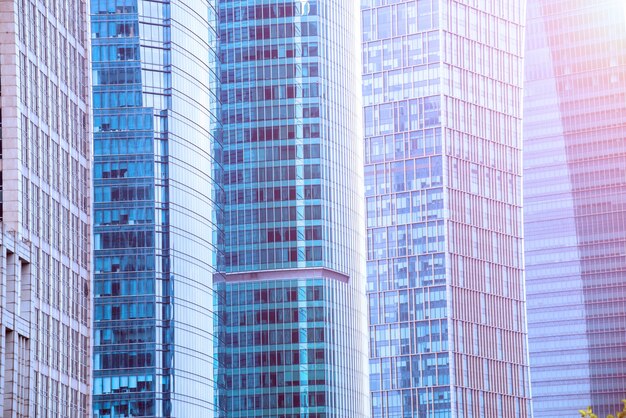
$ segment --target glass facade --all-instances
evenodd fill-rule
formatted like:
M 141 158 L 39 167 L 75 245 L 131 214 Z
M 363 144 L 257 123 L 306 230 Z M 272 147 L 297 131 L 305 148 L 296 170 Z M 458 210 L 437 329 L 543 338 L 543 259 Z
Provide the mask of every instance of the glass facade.
M 357 2 L 324 0 L 257 1 L 225 0 L 220 2 L 220 26 L 222 73 L 222 116 L 224 140 L 226 264 L 224 350 L 227 410 L 230 417 L 270 416 L 283 417 L 369 417 L 366 381 L 366 336 L 364 302 L 363 254 L 362 151 L 358 66 L 358 7 Z
M 530 0 L 528 6 L 526 48 L 526 69 L 524 129 L 524 206 L 529 335 L 534 411 L 536 416 L 567 417 L 577 410 L 591 405 L 599 417 L 617 411 L 626 391 L 626 310 L 624 306 L 626 283 L 624 279 L 626 235 L 626 184 L 624 173 L 626 162 L 626 144 L 623 137 L 626 124 L 626 29 L 626 6 L 623 1 L 605 0 L 593 2 Z
M 91 386 L 90 377 L 90 343 L 91 321 L 90 284 L 91 171 L 90 108 L 88 65 L 89 51 L 86 2 L 79 0 L 47 1 L 37 0 L 9 0 L 0 3 L 1 40 L 0 57 L 1 66 L 0 77 L 1 102 L 0 113 L 0 343 L 0 417 L 82 417 L 89 415 Z
M 363 86 L 365 141 L 365 185 L 367 220 L 367 285 L 370 332 L 370 383 L 373 417 L 531 417 L 525 317 L 521 199 L 521 101 L 524 1 L 482 1 L 478 2 L 423 0 L 362 0 Z
M 217 392 L 215 347 L 217 336 L 216 295 L 215 285 L 223 236 L 221 229 L 221 147 L 218 116 L 217 15 L 215 2 L 202 0 L 161 2 L 129 0 L 93 0 L 91 5 L 94 125 L 94 244 L 95 256 L 94 295 L 95 299 L 93 412 L 95 417 L 160 416 L 214 417 L 222 414 Z

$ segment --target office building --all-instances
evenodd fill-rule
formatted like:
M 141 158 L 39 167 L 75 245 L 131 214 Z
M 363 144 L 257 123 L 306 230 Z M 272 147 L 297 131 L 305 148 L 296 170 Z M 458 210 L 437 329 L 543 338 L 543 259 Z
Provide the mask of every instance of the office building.
M 224 240 L 220 227 L 220 187 L 217 179 L 221 178 L 218 109 L 216 1 L 212 0 L 158 2 L 126 0 L 93 0 L 91 4 L 91 24 L 93 71 L 94 141 L 94 344 L 93 416 L 101 418 L 138 416 L 161 417 L 213 417 L 222 414 L 218 401 L 215 364 L 216 327 L 215 286 L 220 242 Z
M 603 0 L 592 2 L 530 0 L 528 6 L 524 127 L 524 207 L 529 338 L 534 416 L 567 417 L 591 405 L 596 414 L 603 417 L 620 409 L 626 390 L 626 216 L 626 83 L 626 3 L 616 0 Z
M 367 284 L 370 332 L 370 380 L 373 417 L 531 417 L 523 271 L 521 164 L 522 73 L 524 1 L 502 1 L 362 0 L 363 52 L 363 93 L 365 120 L 365 169 L 367 224 Z
M 267 1 L 221 0 L 220 5 L 220 31 L 222 66 L 222 117 L 224 140 L 226 262 L 224 352 L 227 417 L 369 417 L 366 365 L 367 353 L 364 278 L 364 236 L 362 142 L 358 29 L 358 2 L 341 0 Z
M 90 177 L 91 151 L 88 67 L 87 11 L 85 1 L 51 2 L 36 0 L 0 1 L 0 24 L 2 42 L 0 48 L 0 109 L 1 113 L 0 200 L 0 415 L 4 417 L 45 417 L 49 416 L 82 417 L 88 415 L 90 404 L 90 335 L 91 331 L 90 280 Z

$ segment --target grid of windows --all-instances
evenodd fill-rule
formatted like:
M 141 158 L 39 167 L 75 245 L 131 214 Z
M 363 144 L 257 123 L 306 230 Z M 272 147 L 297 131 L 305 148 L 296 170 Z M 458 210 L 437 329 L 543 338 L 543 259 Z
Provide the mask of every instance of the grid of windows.
M 372 393 L 371 416 L 416 416 L 420 410 L 430 416 L 447 416 L 450 412 L 450 361 L 448 339 L 445 248 L 442 139 L 441 118 L 439 36 L 437 30 L 438 2 L 405 2 L 386 6 L 380 2 L 366 1 L 362 3 L 361 17 L 363 26 L 363 87 L 365 126 L 365 177 L 367 220 L 367 282 L 370 334 L 370 389 Z M 418 22 L 417 11 L 422 13 Z
M 626 244 L 626 185 L 624 174 L 626 151 L 623 132 L 626 125 L 625 89 L 626 63 L 625 4 L 618 1 L 579 2 L 534 0 L 528 2 L 528 17 L 524 156 L 524 207 L 530 352 L 532 370 L 533 404 L 536 416 L 566 417 L 571 405 L 591 405 L 598 417 L 614 413 L 626 391 L 626 350 L 623 343 L 626 336 L 626 305 L 624 273 L 626 263 L 622 249 Z
M 222 119 L 224 123 L 226 216 L 227 233 L 226 248 L 227 265 L 231 271 L 238 271 L 323 265 L 323 240 L 328 238 L 323 228 L 322 191 L 321 100 L 319 70 L 320 66 L 319 23 L 317 1 L 304 10 L 300 2 L 242 6 L 241 2 L 224 1 L 221 6 L 222 24 Z
M 227 344 L 224 349 L 229 365 L 226 370 L 228 416 L 269 416 L 366 417 L 367 392 L 365 374 L 365 326 L 362 260 L 364 254 L 362 184 L 362 154 L 358 91 L 360 79 L 354 63 L 357 59 L 358 4 L 351 1 L 323 0 L 277 0 L 261 1 L 225 0 L 220 2 L 222 109 L 224 143 L 226 263 L 225 306 Z M 283 295 L 282 290 L 299 295 L 297 299 L 250 300 L 247 307 L 228 302 L 254 293 Z M 321 299 L 307 300 L 307 289 L 321 288 Z
M 304 415 L 317 418 L 328 417 L 362 416 L 362 412 L 353 415 L 356 407 L 357 393 L 348 398 L 345 393 L 354 390 L 354 383 L 347 379 L 345 372 L 339 372 L 333 362 L 345 357 L 348 333 L 336 331 L 351 326 L 347 321 L 356 314 L 344 296 L 343 283 L 330 278 L 329 279 L 276 280 L 269 282 L 247 282 L 229 283 L 226 288 L 226 302 L 228 309 L 225 327 L 227 348 L 224 352 L 225 377 L 228 417 L 266 416 L 299 417 Z
M 86 2 L 79 0 L 61 0 L 54 2 L 30 0 L 3 3 L 2 20 L 5 24 L 4 43 L 16 45 L 7 56 L 2 55 L 3 69 L 0 85 L 15 87 L 3 89 L 2 136 L 2 155 L 12 157 L 4 160 L 2 168 L 2 229 L 1 246 L 2 282 L 7 284 L 0 292 L 0 361 L 6 372 L 0 382 L 0 393 L 6 401 L 0 405 L 0 414 L 7 416 L 44 416 L 58 412 L 64 416 L 77 417 L 87 414 L 90 383 L 89 337 L 91 324 L 90 311 L 90 176 L 89 93 L 86 89 L 89 51 L 85 36 Z M 68 52 L 64 55 L 48 52 L 57 49 Z M 15 65 L 14 71 L 3 68 L 11 62 Z
M 459 1 L 406 0 L 402 1 L 362 0 L 365 154 L 365 172 L 368 236 L 368 301 L 370 324 L 370 366 L 373 416 L 389 417 L 394 416 L 529 416 L 530 410 L 523 290 L 521 224 L 521 156 L 520 151 L 522 2 L 506 1 L 463 2 Z

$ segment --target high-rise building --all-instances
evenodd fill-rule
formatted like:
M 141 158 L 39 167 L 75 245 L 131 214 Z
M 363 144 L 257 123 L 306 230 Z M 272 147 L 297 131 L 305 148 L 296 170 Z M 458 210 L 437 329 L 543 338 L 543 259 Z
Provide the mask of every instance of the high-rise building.
M 94 127 L 94 317 L 94 388 L 93 413 L 95 417 L 211 417 L 221 415 L 216 390 L 215 352 L 216 324 L 214 276 L 217 271 L 220 242 L 224 240 L 220 227 L 220 145 L 218 131 L 217 16 L 215 0 L 193 0 L 160 2 L 127 0 L 95 0 L 91 2 Z
M 222 116 L 224 140 L 226 262 L 224 351 L 227 416 L 232 417 L 270 416 L 275 417 L 369 417 L 367 379 L 367 352 L 364 280 L 364 238 L 362 142 L 358 29 L 358 2 L 342 0 L 279 0 L 261 1 L 221 0 L 220 5 L 220 31 L 222 66 Z
M 39 0 L 2 0 L 0 4 L 0 109 L 1 115 L 0 142 L 0 417 L 88 416 L 90 404 L 90 335 L 91 331 L 90 280 L 90 176 L 91 152 L 87 22 L 86 2 L 82 0 L 51 2 Z
M 370 377 L 373 417 L 531 417 L 524 294 L 521 195 L 521 158 L 522 72 L 524 1 L 362 0 L 363 52 L 363 94 L 365 118 L 365 168 L 367 224 L 367 277 L 370 335 Z
M 529 0 L 528 5 L 524 126 L 524 208 L 529 336 L 534 416 L 567 417 L 591 404 L 597 415 L 603 417 L 618 410 L 626 392 L 626 229 L 626 58 L 626 3 L 619 0 L 602 0 L 591 2 Z

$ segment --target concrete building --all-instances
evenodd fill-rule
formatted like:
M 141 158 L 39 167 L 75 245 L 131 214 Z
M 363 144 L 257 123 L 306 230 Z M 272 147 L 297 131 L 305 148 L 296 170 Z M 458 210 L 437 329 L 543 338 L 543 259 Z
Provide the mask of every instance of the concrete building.
M 79 418 L 89 414 L 91 385 L 90 360 L 91 307 L 90 302 L 90 216 L 91 119 L 88 68 L 89 50 L 86 2 L 79 0 L 55 2 L 32 0 L 0 1 L 0 31 L 2 38 L 0 49 L 1 158 L 0 163 L 1 210 L 0 233 L 0 415 L 6 417 L 66 416 Z

